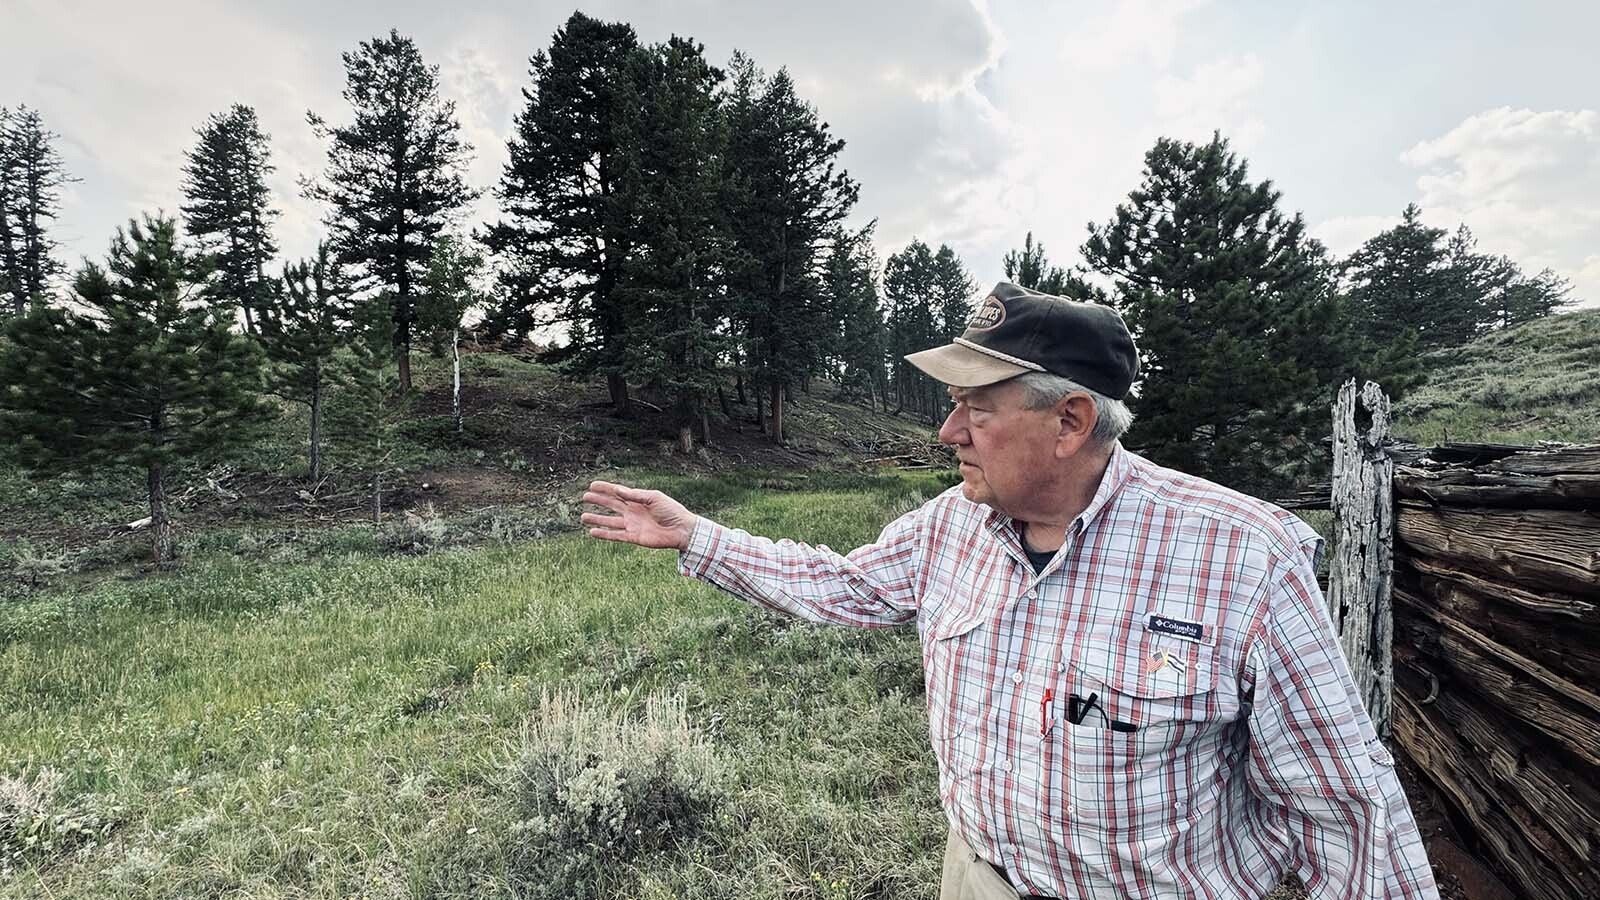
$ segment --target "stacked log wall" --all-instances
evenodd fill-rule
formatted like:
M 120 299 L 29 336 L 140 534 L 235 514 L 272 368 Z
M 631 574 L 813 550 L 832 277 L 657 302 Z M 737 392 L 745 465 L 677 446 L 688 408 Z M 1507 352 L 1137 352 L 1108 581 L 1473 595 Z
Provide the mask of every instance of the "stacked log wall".
M 1394 737 L 1431 792 L 1483 854 L 1509 875 L 1512 888 L 1529 898 L 1600 897 L 1600 446 L 1542 450 L 1506 448 L 1473 466 L 1420 463 L 1398 467 L 1394 483 L 1396 542 L 1393 595 L 1395 623 Z M 1450 460 L 1449 447 L 1433 457 Z

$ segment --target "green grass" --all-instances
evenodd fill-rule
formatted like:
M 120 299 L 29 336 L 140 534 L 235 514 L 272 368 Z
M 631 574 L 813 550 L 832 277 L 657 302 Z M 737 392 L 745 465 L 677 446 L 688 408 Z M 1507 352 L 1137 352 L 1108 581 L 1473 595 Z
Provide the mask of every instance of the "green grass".
M 1487 336 L 1470 344 L 1425 357 L 1428 382 L 1397 403 L 1395 434 L 1424 445 L 1453 441 L 1527 444 L 1545 440 L 1587 443 L 1600 441 L 1600 310 L 1586 310 L 1553 316 Z
M 91 810 L 119 822 L 106 839 L 64 842 L 59 852 L 29 852 L 0 885 L 0 897 L 503 897 L 529 893 L 515 765 L 546 691 L 567 690 L 591 708 L 636 718 L 650 697 L 680 698 L 723 774 L 722 801 L 698 838 L 593 871 L 590 887 L 647 897 L 921 897 L 933 891 L 943 833 L 922 702 L 916 635 L 787 626 L 674 573 L 672 556 L 573 537 L 390 559 L 355 553 L 293 563 L 243 560 L 223 551 L 195 555 L 179 573 L 48 592 L 0 609 L 0 775 L 32 780 L 47 766 L 65 775 L 54 806 L 68 814 Z M 757 476 L 720 480 L 634 479 L 677 490 L 734 525 L 846 547 L 871 538 L 891 515 L 943 487 L 934 477 L 813 478 L 796 492 Z

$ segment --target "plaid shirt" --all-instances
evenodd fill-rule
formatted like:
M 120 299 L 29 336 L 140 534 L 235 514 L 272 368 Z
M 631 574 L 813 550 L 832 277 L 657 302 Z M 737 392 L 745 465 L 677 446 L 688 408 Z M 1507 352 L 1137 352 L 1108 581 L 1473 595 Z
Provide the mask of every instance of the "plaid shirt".
M 679 562 L 681 572 L 771 609 L 823 623 L 875 628 L 915 621 L 921 638 L 931 736 L 949 825 L 978 853 L 1003 868 L 1021 892 L 1076 898 L 1261 898 L 1293 868 L 1314 898 L 1436 898 L 1437 888 L 1391 756 L 1378 739 L 1353 685 L 1313 573 L 1322 541 L 1298 519 L 1276 507 L 1144 460 L 1118 445 L 1092 502 L 1068 528 L 1065 544 L 1037 576 L 1026 558 L 1016 522 L 951 490 L 889 524 L 875 542 L 842 556 L 824 547 L 763 539 L 701 519 Z M 1093 703 L 1072 722 L 1073 695 Z

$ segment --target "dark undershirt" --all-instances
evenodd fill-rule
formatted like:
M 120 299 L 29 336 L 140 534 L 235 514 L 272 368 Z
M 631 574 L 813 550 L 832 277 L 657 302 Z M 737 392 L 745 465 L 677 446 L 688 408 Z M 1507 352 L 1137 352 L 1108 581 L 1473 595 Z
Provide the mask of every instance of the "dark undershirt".
M 1016 521 L 1016 529 L 1019 541 L 1036 575 L 1041 573 L 1043 569 L 1055 555 L 1057 550 L 1036 551 L 1028 544 L 1026 536 L 1026 524 L 1020 521 Z

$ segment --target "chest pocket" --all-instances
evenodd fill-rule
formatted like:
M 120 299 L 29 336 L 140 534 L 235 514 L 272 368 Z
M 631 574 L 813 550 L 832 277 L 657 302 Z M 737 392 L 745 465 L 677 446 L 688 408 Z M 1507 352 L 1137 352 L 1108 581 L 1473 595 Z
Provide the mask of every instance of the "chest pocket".
M 1088 637 L 1062 675 L 1061 695 L 1095 696 L 1098 704 L 1074 724 L 1067 718 L 1068 706 L 1063 704 L 1057 726 L 1069 796 L 1064 825 L 1101 831 L 1112 831 L 1159 844 L 1187 828 L 1195 816 L 1215 806 L 1220 793 L 1218 752 L 1222 727 L 1215 645 L 1182 641 L 1140 630 L 1121 644 Z

